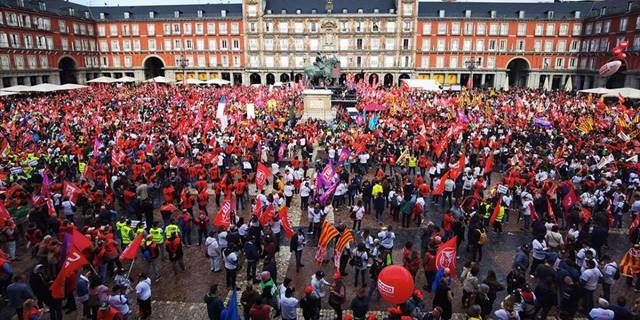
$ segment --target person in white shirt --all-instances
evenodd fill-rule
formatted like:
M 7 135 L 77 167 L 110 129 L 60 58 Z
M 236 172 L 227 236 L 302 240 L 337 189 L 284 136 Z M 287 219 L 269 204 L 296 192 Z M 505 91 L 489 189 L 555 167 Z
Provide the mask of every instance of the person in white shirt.
M 445 201 L 448 201 L 448 207 L 452 207 L 452 202 L 453 192 L 455 188 L 455 183 L 451 178 L 447 178 L 445 181 L 444 192 L 441 205 L 444 209 L 445 205 Z
M 352 229 L 358 231 L 360 230 L 361 226 L 362 219 L 364 218 L 365 212 L 365 211 L 362 200 L 358 200 L 358 201 L 357 205 L 352 208 L 352 213 L 354 218 Z
M 601 271 L 603 276 L 602 281 L 602 295 L 605 300 L 610 300 L 610 294 L 612 285 L 615 283 L 616 278 L 616 274 L 620 277 L 619 267 L 615 261 L 612 261 L 611 257 L 607 255 L 602 255 L 602 262 L 603 266 Z
M 599 298 L 598 303 L 598 307 L 594 308 L 589 311 L 589 318 L 593 320 L 611 320 L 615 319 L 615 313 L 613 310 L 607 309 L 609 308 L 609 304 L 607 300 L 602 298 Z
M 221 250 L 218 241 L 216 237 L 215 232 L 211 231 L 205 241 L 205 245 L 207 248 L 207 254 L 210 260 L 210 272 L 221 272 L 221 266 L 222 262 L 221 257 Z
M 286 207 L 289 208 L 291 203 L 292 198 L 295 191 L 295 187 L 294 187 L 292 182 L 291 181 L 287 181 L 285 186 L 284 189 L 284 194 L 286 201 Z
M 601 272 L 596 266 L 595 262 L 592 260 L 587 260 L 585 270 L 581 274 L 580 278 L 580 282 L 582 286 L 583 292 L 583 310 L 591 310 L 593 307 L 593 296 L 596 289 L 599 281 L 602 276 Z
M 152 311 L 151 306 L 151 280 L 144 272 L 139 275 L 137 286 L 136 284 L 135 289 L 140 315 L 140 319 L 148 319 L 151 315 Z
M 523 192 L 522 195 L 522 212 L 524 223 L 524 230 L 529 230 L 530 223 L 532 211 L 530 210 L 535 210 L 533 207 L 533 199 L 531 195 L 527 193 Z
M 297 319 L 297 307 L 299 303 L 299 300 L 293 296 L 293 288 L 286 288 L 284 295 L 284 297 L 281 297 L 280 304 L 280 308 L 281 316 L 283 320 L 293 320 Z
M 239 260 L 238 255 L 235 251 L 230 248 L 223 249 L 224 263 L 226 274 L 226 287 L 232 289 L 237 288 L 236 283 L 237 270 L 239 266 Z
M 311 188 L 309 187 L 309 183 L 308 181 L 304 181 L 300 189 L 301 205 L 301 210 L 306 210 L 308 207 L 308 203 L 311 192 Z
M 380 240 L 380 244 L 386 249 L 388 250 L 392 250 L 393 248 L 395 238 L 395 234 L 396 233 L 392 232 L 392 228 L 393 227 L 389 226 L 387 227 L 382 228 L 382 230 L 377 235 Z
M 347 184 L 343 181 L 341 181 L 338 185 L 335 192 L 334 197 L 334 205 L 337 209 L 340 206 L 345 203 L 345 196 L 348 190 Z
M 312 295 L 316 297 L 321 299 L 325 297 L 327 287 L 331 284 L 324 279 L 325 273 L 322 271 L 317 271 L 316 273 L 312 275 L 311 280 L 312 291 Z
M 120 286 L 116 285 L 114 288 L 113 293 L 109 296 L 108 301 L 109 305 L 113 308 L 117 310 L 125 317 L 130 313 L 130 309 L 128 303 L 129 303 L 128 298 L 126 292 L 127 288 Z
M 532 276 L 536 274 L 536 269 L 539 265 L 543 264 L 546 257 L 547 246 L 543 236 L 539 236 L 532 241 L 532 256 L 533 260 L 531 266 L 530 273 Z

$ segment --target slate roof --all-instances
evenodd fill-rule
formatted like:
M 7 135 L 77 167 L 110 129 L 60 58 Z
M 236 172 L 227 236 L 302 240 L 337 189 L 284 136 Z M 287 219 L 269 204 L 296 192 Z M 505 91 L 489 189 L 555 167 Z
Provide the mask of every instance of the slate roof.
M 34 11 L 41 11 L 39 2 L 44 2 L 46 6 L 46 12 L 55 14 L 60 15 L 69 16 L 69 8 L 73 8 L 75 12 L 74 16 L 80 18 L 85 18 L 85 12 L 89 10 L 89 8 L 85 6 L 63 0 L 24 0 L 24 7 L 19 7 L 16 0 L 0 0 L 0 6 L 10 7 L 14 8 L 23 9 Z
M 333 8 L 332 13 L 337 14 L 341 14 L 343 9 L 347 9 L 348 14 L 354 14 L 358 12 L 358 9 L 362 9 L 364 13 L 370 14 L 374 13 L 374 9 L 378 9 L 380 14 L 389 13 L 389 9 L 394 9 L 394 13 L 396 10 L 396 0 L 333 0 Z M 313 9 L 315 9 L 317 14 L 326 14 L 326 0 L 300 0 L 296 1 L 286 0 L 267 0 L 265 10 L 271 10 L 272 14 L 281 14 L 283 9 L 287 11 L 287 14 L 295 14 L 297 10 L 301 10 L 301 14 L 311 14 Z
M 242 17 L 242 4 L 196 4 L 192 5 L 170 5 L 148 6 L 121 6 L 115 7 L 111 6 L 103 7 L 90 7 L 95 19 L 99 19 L 100 12 L 105 13 L 105 20 L 124 20 L 124 12 L 130 12 L 130 20 L 149 19 L 149 12 L 155 11 L 155 19 L 175 19 L 174 12 L 179 10 L 181 13 L 179 19 L 198 18 L 197 11 L 202 9 L 203 13 L 203 18 L 218 18 L 222 17 L 221 11 L 226 9 L 226 17 Z
M 514 2 L 508 3 L 474 2 L 419 2 L 418 18 L 439 18 L 439 10 L 445 10 L 445 18 L 460 18 L 465 16 L 465 10 L 471 10 L 471 18 L 491 18 L 490 11 L 496 10 L 496 18 L 502 18 L 513 19 L 518 18 L 518 11 L 523 10 L 525 19 L 546 19 L 548 11 L 554 11 L 554 19 L 561 19 L 574 18 L 574 11 L 580 11 L 580 19 L 588 17 L 594 8 L 598 10 L 601 6 L 607 6 L 607 14 L 611 14 L 618 9 L 622 9 L 626 10 L 627 4 L 630 0 L 608 0 L 604 1 L 578 1 L 534 3 L 526 3 Z M 638 0 L 632 2 L 640 3 Z

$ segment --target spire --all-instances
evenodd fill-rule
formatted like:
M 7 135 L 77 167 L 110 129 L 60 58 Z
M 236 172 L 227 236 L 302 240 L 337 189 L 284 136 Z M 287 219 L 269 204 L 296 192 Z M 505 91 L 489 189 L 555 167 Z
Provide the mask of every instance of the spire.
M 326 0 L 326 2 L 325 9 L 328 11 L 326 12 L 331 12 L 333 9 L 333 0 Z

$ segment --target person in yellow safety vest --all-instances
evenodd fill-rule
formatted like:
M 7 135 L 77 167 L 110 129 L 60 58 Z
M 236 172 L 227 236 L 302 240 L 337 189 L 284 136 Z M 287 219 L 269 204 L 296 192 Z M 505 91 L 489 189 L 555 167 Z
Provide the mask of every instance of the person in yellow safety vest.
M 488 223 L 492 212 L 490 209 L 491 209 L 491 204 L 486 202 L 482 202 L 480 205 L 481 211 L 483 213 L 482 218 L 484 219 L 484 223 L 485 227 Z
M 171 219 L 169 225 L 168 224 L 165 228 L 165 237 L 168 238 L 169 238 L 174 234 L 178 236 L 180 236 L 180 230 L 176 223 L 174 219 Z
M 149 233 L 152 237 L 153 242 L 154 242 L 158 245 L 160 253 L 161 260 L 163 261 L 165 260 L 164 245 L 164 237 L 162 228 L 159 227 L 159 223 L 155 222 L 153 227 L 149 228 Z
M 121 216 L 116 224 L 116 235 L 121 241 L 121 228 L 127 224 L 126 218 L 123 216 Z
M 124 250 L 132 240 L 133 236 L 133 230 L 131 226 L 133 222 L 129 221 L 128 223 L 121 227 L 120 231 L 121 237 L 121 248 Z
M 136 227 L 135 232 L 134 238 L 140 234 L 145 232 L 145 229 L 142 223 L 143 222 L 139 222 Z
M 411 155 L 408 159 L 408 166 L 409 168 L 408 173 L 414 175 L 416 174 L 417 160 L 417 159 L 415 156 Z
M 378 193 L 383 193 L 383 188 L 381 183 L 380 182 L 376 182 L 376 183 L 372 188 L 372 194 L 371 194 L 374 199 Z
M 505 210 L 504 206 L 500 205 L 496 218 L 493 225 L 494 232 L 502 233 L 502 222 L 504 218 L 505 214 Z M 497 202 L 492 208 L 492 214 L 495 207 L 495 206 L 499 204 Z

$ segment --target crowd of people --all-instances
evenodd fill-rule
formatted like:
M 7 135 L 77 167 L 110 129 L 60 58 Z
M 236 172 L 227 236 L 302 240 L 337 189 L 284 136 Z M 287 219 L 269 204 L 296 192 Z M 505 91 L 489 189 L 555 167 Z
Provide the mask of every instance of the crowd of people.
M 58 94 L 10 97 L 0 100 L 0 222 L 5 249 L 0 256 L 0 292 L 20 320 L 59 319 L 74 311 L 89 319 L 152 318 L 152 287 L 161 284 L 160 266 L 170 263 L 174 276 L 204 266 L 189 264 L 186 247 L 199 246 L 208 259 L 211 273 L 225 272 L 225 287 L 238 293 L 243 319 L 264 320 L 273 318 L 317 320 L 328 305 L 336 319 L 393 319 L 450 319 L 454 313 L 465 314 L 467 319 L 544 319 L 552 315 L 568 320 L 584 314 L 594 319 L 640 319 L 640 301 L 633 297 L 640 289 L 640 181 L 638 164 L 640 115 L 623 97 L 610 103 L 591 96 L 516 88 L 506 91 L 473 89 L 460 92 L 424 92 L 403 86 L 388 88 L 350 82 L 347 86 L 357 94 L 357 116 L 335 105 L 335 121 L 303 120 L 302 84 L 275 88 L 264 86 L 185 87 L 148 84 L 127 86 L 102 85 Z M 414 277 L 416 288 L 407 302 L 381 310 L 378 276 L 386 265 L 402 264 Z M 230 319 L 221 283 L 213 285 L 203 298 L 210 319 Z M 500 244 L 516 251 L 510 268 L 486 261 L 485 247 Z M 454 238 L 461 268 L 438 268 L 438 248 Z M 283 250 L 289 250 L 296 266 L 286 274 L 278 274 Z M 304 267 L 316 270 L 300 289 L 293 286 Z M 142 261 L 143 270 L 132 275 L 131 260 Z M 517 244 L 506 238 L 507 231 L 521 235 Z M 335 230 L 327 249 L 328 225 Z M 336 265 L 328 277 L 326 261 Z M 353 287 L 348 286 L 348 273 L 353 273 Z M 354 236 L 339 244 L 347 233 Z

